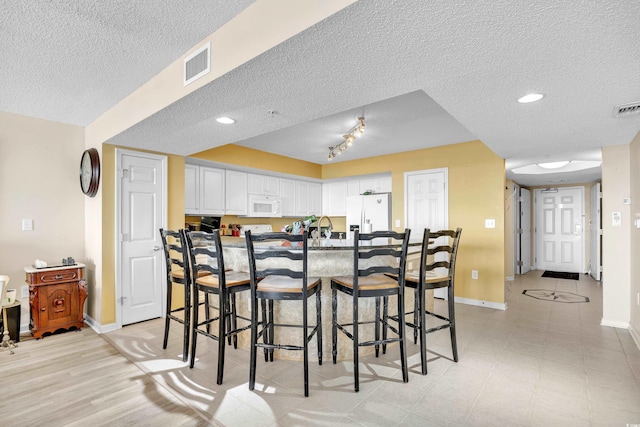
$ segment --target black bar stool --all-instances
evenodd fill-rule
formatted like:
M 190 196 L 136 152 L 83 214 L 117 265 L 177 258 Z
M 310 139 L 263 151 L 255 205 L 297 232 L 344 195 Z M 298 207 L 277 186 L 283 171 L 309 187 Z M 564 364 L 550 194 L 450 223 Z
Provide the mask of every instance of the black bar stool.
M 249 389 L 254 390 L 255 384 L 257 347 L 265 348 L 265 359 L 273 360 L 273 349 L 298 350 L 304 351 L 304 395 L 309 396 L 308 365 L 308 343 L 317 333 L 318 358 L 319 364 L 322 365 L 322 352 L 321 293 L 321 279 L 316 277 L 308 277 L 308 232 L 294 235 L 283 232 L 254 234 L 247 230 L 245 234 L 251 280 L 251 299 L 252 321 L 250 372 Z M 274 323 L 273 302 L 279 300 L 302 300 L 302 325 L 280 324 Z M 274 340 L 275 327 L 302 328 L 302 345 L 278 344 Z M 316 294 L 316 325 L 308 325 L 308 298 Z M 262 302 L 263 314 L 263 323 L 258 323 L 257 304 L 259 298 Z M 268 301 L 268 316 L 264 315 L 265 301 Z M 264 342 L 258 342 L 261 336 Z M 269 245 L 262 244 L 269 241 Z M 281 247 L 283 241 L 286 246 Z M 254 246 L 254 242 L 260 244 Z
M 402 233 L 391 231 L 378 231 L 362 235 L 357 229 L 354 236 L 354 271 L 353 276 L 337 276 L 331 278 L 332 298 L 332 357 L 335 365 L 337 357 L 337 331 L 339 330 L 353 341 L 354 379 L 355 391 L 359 392 L 359 346 L 375 346 L 377 357 L 379 350 L 379 346 L 394 342 L 399 342 L 403 381 L 408 383 L 408 374 L 405 344 L 404 318 L 400 315 L 400 324 L 397 330 L 387 323 L 386 315 L 380 319 L 380 299 L 385 298 L 385 314 L 388 296 L 396 295 L 398 302 L 398 313 L 404 313 L 404 278 L 406 258 L 410 233 L 408 228 Z M 338 324 L 337 313 L 337 291 L 353 296 L 353 312 L 352 323 Z M 358 306 L 359 298 L 376 298 L 376 307 L 375 320 L 360 322 L 358 318 Z M 371 341 L 359 342 L 359 325 L 375 323 L 375 339 Z M 378 247 L 372 245 L 372 239 L 387 238 L 391 244 Z M 398 338 L 386 338 L 387 327 L 395 332 Z M 380 323 L 384 326 L 384 337 L 380 339 Z M 397 262 L 395 266 L 391 265 L 388 257 L 394 257 Z M 396 275 L 391 278 L 386 274 Z M 349 333 L 348 327 L 352 328 Z
M 191 327 L 191 354 L 190 367 L 195 366 L 197 337 L 199 333 L 218 342 L 217 385 L 222 384 L 223 380 L 225 349 L 225 343 L 233 338 L 234 348 L 237 348 L 237 334 L 250 328 L 251 319 L 237 315 L 236 308 L 236 293 L 250 290 L 250 279 L 248 273 L 229 270 L 225 270 L 224 259 L 220 237 L 219 230 L 215 230 L 211 233 L 184 230 L 183 233 L 193 273 L 192 278 L 193 304 L 196 308 L 193 313 L 193 321 Z M 218 317 L 210 317 L 208 299 L 210 295 L 218 295 Z M 206 320 L 199 321 L 199 300 L 201 291 L 205 296 Z M 210 331 L 210 325 L 217 320 L 218 324 L 217 334 Z M 237 328 L 237 317 L 248 323 L 241 328 Z

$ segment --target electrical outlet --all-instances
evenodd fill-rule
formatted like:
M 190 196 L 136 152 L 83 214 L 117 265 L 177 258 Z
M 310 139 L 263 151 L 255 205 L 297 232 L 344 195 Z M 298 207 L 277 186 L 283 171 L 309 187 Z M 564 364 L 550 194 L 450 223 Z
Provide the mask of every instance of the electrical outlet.
M 21 289 L 21 298 L 28 298 L 29 296 L 29 286 L 22 286 Z
M 401 223 L 399 219 L 396 219 L 395 222 L 395 227 L 400 227 L 400 223 Z
M 408 263 L 408 270 L 411 270 L 409 271 L 413 270 L 413 263 L 414 262 L 410 261 Z
M 478 278 L 478 270 L 472 270 L 471 274 L 471 278 L 475 280 L 479 279 Z

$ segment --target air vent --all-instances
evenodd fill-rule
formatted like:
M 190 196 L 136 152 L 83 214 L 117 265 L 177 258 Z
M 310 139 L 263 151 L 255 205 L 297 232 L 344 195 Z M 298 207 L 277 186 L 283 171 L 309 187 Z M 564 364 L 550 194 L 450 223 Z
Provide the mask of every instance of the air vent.
M 640 114 L 640 102 L 633 103 L 622 105 L 614 107 L 613 117 L 626 117 L 632 115 Z
M 206 44 L 184 59 L 184 87 L 210 72 L 210 43 Z

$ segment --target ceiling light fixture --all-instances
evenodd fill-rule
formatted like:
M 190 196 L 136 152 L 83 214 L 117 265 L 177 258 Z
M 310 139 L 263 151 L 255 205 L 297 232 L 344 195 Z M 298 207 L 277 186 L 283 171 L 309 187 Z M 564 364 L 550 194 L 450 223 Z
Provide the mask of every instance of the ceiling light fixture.
M 358 117 L 358 123 L 353 127 L 345 134 L 343 136 L 344 140 L 338 144 L 334 146 L 329 146 L 329 152 L 328 161 L 330 161 L 338 155 L 342 154 L 342 152 L 352 145 L 356 138 L 362 136 L 364 132 L 365 126 L 365 117 Z
M 229 117 L 223 116 L 221 117 L 216 118 L 216 119 L 217 122 L 223 124 L 233 124 L 237 121 Z
M 570 161 L 557 161 L 559 162 L 554 162 L 538 163 L 538 167 L 539 166 L 545 169 L 555 169 L 563 167 L 570 163 Z
M 529 103 L 537 101 L 543 98 L 544 94 L 535 93 L 531 93 L 524 96 L 523 96 L 517 100 L 517 102 L 522 103 Z

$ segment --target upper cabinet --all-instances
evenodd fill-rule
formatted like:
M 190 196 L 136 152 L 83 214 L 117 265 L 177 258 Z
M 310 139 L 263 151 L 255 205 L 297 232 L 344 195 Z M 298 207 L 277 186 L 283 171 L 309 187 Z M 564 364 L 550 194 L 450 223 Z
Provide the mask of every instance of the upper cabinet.
M 248 173 L 248 194 L 271 195 L 280 195 L 280 178 L 272 176 L 262 175 L 258 174 L 254 174 Z
M 283 217 L 288 217 L 295 216 L 296 208 L 296 181 L 292 179 L 280 178 L 280 196 L 282 200 L 282 213 Z
M 199 204 L 200 208 L 198 213 L 201 215 L 224 215 L 225 211 L 225 170 L 200 166 L 199 169 Z
M 392 192 L 392 183 L 391 176 L 383 176 L 381 177 L 364 178 L 359 180 L 359 194 L 363 194 L 368 192 L 375 193 L 383 193 Z
M 200 199 L 199 190 L 199 166 L 189 164 L 185 164 L 185 189 L 184 196 L 185 214 L 199 214 Z
M 229 215 L 248 215 L 248 173 L 232 170 L 226 170 L 226 182 L 225 213 Z
M 330 216 L 346 216 L 346 197 L 348 193 L 348 181 L 334 181 L 330 182 L 322 183 L 322 214 Z
M 225 200 L 224 201 L 225 189 L 225 170 L 189 164 L 185 164 L 185 213 L 195 215 L 220 215 L 224 214 Z
M 295 216 L 302 217 L 313 215 L 320 216 L 322 213 L 322 187 L 320 183 L 304 181 L 295 181 Z

